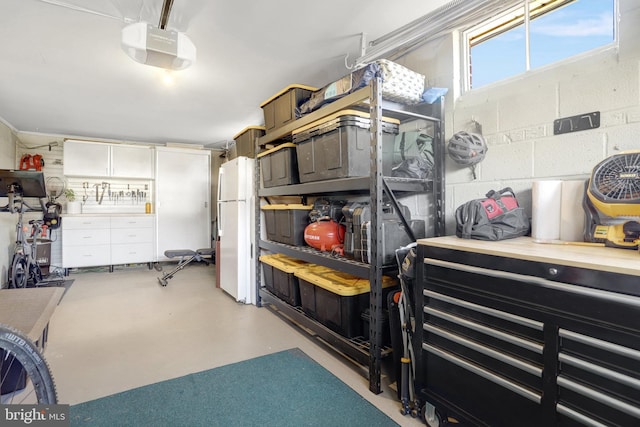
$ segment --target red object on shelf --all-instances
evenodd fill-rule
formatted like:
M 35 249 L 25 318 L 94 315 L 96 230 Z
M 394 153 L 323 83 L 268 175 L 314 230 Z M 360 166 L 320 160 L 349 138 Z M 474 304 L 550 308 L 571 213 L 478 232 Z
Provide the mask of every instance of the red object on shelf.
M 327 221 L 318 221 L 308 225 L 304 231 L 304 241 L 310 246 L 322 251 L 330 251 L 343 243 L 346 229 L 344 225 L 339 224 L 333 220 L 329 220 Z

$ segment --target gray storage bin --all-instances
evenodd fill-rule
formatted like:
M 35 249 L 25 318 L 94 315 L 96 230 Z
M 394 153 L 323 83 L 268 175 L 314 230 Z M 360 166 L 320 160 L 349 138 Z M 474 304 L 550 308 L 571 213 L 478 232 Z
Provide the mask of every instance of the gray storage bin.
M 292 143 L 285 143 L 269 150 L 259 153 L 257 157 L 260 163 L 260 167 L 263 185 L 266 188 L 284 185 L 295 184 L 299 183 L 296 150 L 296 145 Z
M 260 106 L 263 110 L 266 132 L 270 132 L 297 119 L 299 116 L 298 107 L 309 99 L 311 95 L 317 88 L 304 85 L 293 84 L 285 88 L 267 100 L 263 102 Z
M 311 205 L 293 204 L 275 204 L 273 205 L 264 205 L 261 208 L 264 213 L 264 220 L 267 237 L 267 239 L 276 242 L 297 246 L 305 246 L 304 235 L 304 230 L 309 222 L 308 215 L 312 207 Z
M 370 176 L 370 150 L 371 144 L 370 121 L 370 114 L 354 110 L 343 110 L 320 121 L 314 122 L 293 132 L 293 141 L 297 146 L 296 150 L 298 165 L 299 179 L 301 183 L 332 179 L 362 176 Z M 383 166 L 383 174 L 387 176 L 391 175 L 395 137 L 398 133 L 399 122 L 395 119 L 383 118 L 382 124 Z
M 234 136 L 235 144 L 235 151 L 232 156 L 232 158 L 239 157 L 244 157 L 255 158 L 257 150 L 257 139 L 265 135 L 265 127 L 261 126 L 249 126 Z

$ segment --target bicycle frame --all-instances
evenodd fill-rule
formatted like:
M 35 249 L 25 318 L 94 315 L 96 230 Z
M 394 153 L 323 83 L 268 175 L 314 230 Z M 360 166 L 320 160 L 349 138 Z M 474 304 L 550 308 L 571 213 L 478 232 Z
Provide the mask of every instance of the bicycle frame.
M 18 213 L 18 221 L 16 225 L 16 242 L 9 275 L 10 286 L 16 288 L 25 288 L 30 280 L 35 287 L 43 279 L 41 270 L 36 259 L 37 254 L 38 238 L 47 230 L 43 220 L 30 220 L 28 228 L 23 222 L 23 215 L 26 210 L 32 208 L 25 203 L 20 195 L 12 193 L 9 196 L 9 210 L 13 213 Z M 30 230 L 29 237 L 25 237 Z M 31 242 L 27 241 L 31 237 Z

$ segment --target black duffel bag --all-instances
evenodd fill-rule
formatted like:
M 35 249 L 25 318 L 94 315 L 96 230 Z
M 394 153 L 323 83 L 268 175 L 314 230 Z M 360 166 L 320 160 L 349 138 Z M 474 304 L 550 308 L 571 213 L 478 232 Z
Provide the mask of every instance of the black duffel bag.
M 507 187 L 499 191 L 492 190 L 486 194 L 486 198 L 468 201 L 457 208 L 455 213 L 456 223 L 456 235 L 461 238 L 493 241 L 502 240 L 523 236 L 528 234 L 530 230 L 530 220 L 523 208 L 519 206 L 515 194 L 511 188 Z

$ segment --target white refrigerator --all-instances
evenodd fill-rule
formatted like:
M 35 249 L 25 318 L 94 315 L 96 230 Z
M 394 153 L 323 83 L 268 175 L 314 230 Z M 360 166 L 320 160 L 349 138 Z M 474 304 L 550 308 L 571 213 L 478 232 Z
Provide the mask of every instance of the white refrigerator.
M 254 246 L 255 242 L 255 201 L 254 180 L 255 160 L 247 157 L 238 157 L 220 165 L 218 181 L 218 222 L 219 250 L 216 254 L 216 266 L 219 271 L 219 287 L 239 302 L 247 304 L 256 304 L 256 298 Z

